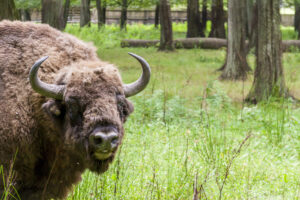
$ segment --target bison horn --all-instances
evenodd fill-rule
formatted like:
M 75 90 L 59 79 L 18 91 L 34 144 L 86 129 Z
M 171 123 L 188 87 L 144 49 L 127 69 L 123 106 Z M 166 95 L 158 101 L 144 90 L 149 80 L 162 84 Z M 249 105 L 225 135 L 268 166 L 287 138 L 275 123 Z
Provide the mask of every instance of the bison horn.
M 149 82 L 151 74 L 151 70 L 149 65 L 146 60 L 145 60 L 141 57 L 137 55 L 132 53 L 127 53 L 137 59 L 140 63 L 142 67 L 143 71 L 143 72 L 139 79 L 136 81 L 132 83 L 128 84 L 124 84 L 123 89 L 124 87 L 124 92 L 126 97 L 129 97 L 135 95 L 145 89 L 147 85 Z
M 45 56 L 37 61 L 36 62 L 31 68 L 29 75 L 29 79 L 32 89 L 36 91 L 38 93 L 44 96 L 52 98 L 59 100 L 61 100 L 63 99 L 63 95 L 65 88 L 66 87 L 62 85 L 48 84 L 46 83 L 41 81 L 38 77 L 38 70 L 40 66 L 48 57 L 49 56 Z

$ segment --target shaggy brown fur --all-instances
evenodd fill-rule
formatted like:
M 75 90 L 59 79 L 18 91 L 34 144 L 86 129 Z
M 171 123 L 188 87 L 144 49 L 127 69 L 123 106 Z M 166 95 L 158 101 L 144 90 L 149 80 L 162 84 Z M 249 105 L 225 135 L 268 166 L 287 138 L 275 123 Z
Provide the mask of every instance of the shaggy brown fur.
M 0 165 L 4 167 L 5 184 L 0 177 L 0 197 L 9 181 L 15 188 L 22 199 L 48 199 L 52 198 L 59 199 L 65 198 L 72 185 L 80 181 L 82 174 L 86 168 L 99 173 L 106 171 L 113 158 L 115 153 L 109 158 L 103 161 L 97 160 L 92 157 L 89 150 L 88 137 L 91 131 L 97 126 L 112 127 L 118 130 L 120 136 L 119 145 L 124 134 L 123 125 L 127 117 L 133 110 L 131 103 L 125 98 L 121 80 L 118 70 L 112 65 L 99 60 L 94 47 L 83 42 L 70 35 L 58 31 L 46 25 L 19 22 L 3 21 L 0 24 Z M 46 55 L 50 56 L 42 65 L 38 75 L 43 82 L 67 85 L 62 101 L 46 98 L 33 91 L 29 83 L 28 76 L 29 70 L 36 60 Z M 9 174 L 13 174 L 12 178 L 8 178 Z

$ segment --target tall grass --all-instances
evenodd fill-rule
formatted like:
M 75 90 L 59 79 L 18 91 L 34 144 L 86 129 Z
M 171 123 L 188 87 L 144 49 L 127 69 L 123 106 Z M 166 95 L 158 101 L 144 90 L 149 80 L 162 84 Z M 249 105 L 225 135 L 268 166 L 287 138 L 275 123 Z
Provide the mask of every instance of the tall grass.
M 87 171 L 83 177 L 83 181 L 74 188 L 74 192 L 70 194 L 69 199 L 191 199 L 196 197 L 200 199 L 300 199 L 300 193 L 300 125 L 300 108 L 290 100 L 277 100 L 271 99 L 255 106 L 243 104 L 242 100 L 250 89 L 253 80 L 251 73 L 248 80 L 244 82 L 220 82 L 216 80 L 219 74 L 215 72 L 224 62 L 225 50 L 178 50 L 173 53 L 167 53 L 157 52 L 156 48 L 141 49 L 120 48 L 120 41 L 125 38 L 138 39 L 159 39 L 159 31 L 152 26 L 135 24 L 128 26 L 127 31 L 120 32 L 118 27 L 109 25 L 99 31 L 95 25 L 91 29 L 85 28 L 79 30 L 78 26 L 68 26 L 67 31 L 87 41 L 92 41 L 98 48 L 98 53 L 101 59 L 117 64 L 126 83 L 135 80 L 140 72 L 140 68 L 137 62 L 128 56 L 126 52 L 134 52 L 146 58 L 152 67 L 153 74 L 151 82 L 146 91 L 139 95 L 131 98 L 135 106 L 135 111 L 129 119 L 125 126 L 126 133 L 122 148 L 113 164 L 107 172 L 98 176 Z M 287 84 L 294 96 L 300 97 L 299 66 L 300 56 L 296 53 L 286 53 L 283 58 Z M 173 24 L 175 38 L 185 36 L 186 24 Z M 282 27 L 283 39 L 293 39 L 295 35 L 291 28 Z M 249 55 L 248 61 L 254 68 L 254 55 Z
M 0 176 L 1 180 L 0 181 L 3 185 L 3 188 L 0 188 L 0 200 L 6 200 L 11 199 L 20 200 L 20 196 L 19 196 L 18 192 L 14 186 L 14 180 L 15 176 L 14 165 L 17 154 L 17 150 L 13 158 L 10 162 L 10 165 L 8 170 L 4 170 L 4 169 L 3 165 L 0 165 Z
M 296 199 L 299 197 L 300 155 L 299 124 L 300 110 L 294 108 L 290 102 L 282 100 L 281 104 L 271 101 L 256 106 L 245 107 L 241 110 L 232 104 L 230 99 L 224 94 L 216 92 L 208 93 L 191 106 L 183 106 L 185 100 L 176 96 L 166 100 L 163 91 L 157 91 L 152 95 L 141 95 L 133 99 L 136 110 L 126 125 L 126 134 L 124 143 L 115 162 L 105 174 L 97 176 L 89 172 L 85 173 L 83 180 L 75 189 L 68 199 L 192 199 L 194 194 L 193 187 L 195 175 L 202 186 L 201 192 L 203 199 Z M 166 118 L 164 124 L 163 119 L 164 114 Z

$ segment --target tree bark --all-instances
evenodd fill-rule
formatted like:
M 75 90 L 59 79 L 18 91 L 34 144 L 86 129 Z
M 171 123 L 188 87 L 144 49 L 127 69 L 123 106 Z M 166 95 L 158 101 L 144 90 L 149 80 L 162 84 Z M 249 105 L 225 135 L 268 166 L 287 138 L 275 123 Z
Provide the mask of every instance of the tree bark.
M 15 20 L 16 20 L 20 19 L 20 16 L 15 6 L 14 0 L 1 0 L 0 3 L 0 21 L 4 19 Z
M 155 24 L 155 28 L 158 28 L 159 22 L 159 2 L 157 2 L 155 10 L 155 18 L 154 22 Z
M 256 50 L 256 67 L 254 75 L 254 81 L 251 89 L 246 99 L 247 102 L 256 103 L 265 100 L 272 96 L 275 97 L 284 97 L 288 96 L 288 92 L 286 88 L 285 83 L 284 74 L 282 64 L 282 47 L 281 42 L 280 19 L 280 14 L 279 10 L 280 6 L 280 0 L 266 0 L 262 1 L 257 1 L 258 16 Z
M 247 0 L 246 7 L 247 5 L 246 13 L 247 17 L 246 24 L 247 32 L 247 37 L 249 41 L 249 46 L 247 51 L 249 51 L 251 48 L 255 46 L 256 41 L 257 37 L 257 9 L 256 0 Z
M 99 30 L 104 24 L 105 26 L 105 9 L 104 11 L 105 6 L 102 6 L 102 4 L 101 0 L 96 0 L 97 13 L 98 19 L 98 26 Z
M 81 0 L 80 15 L 80 27 L 82 27 L 86 26 L 86 25 L 90 27 L 90 19 L 91 21 L 90 14 L 90 0 Z
M 121 30 L 126 29 L 127 19 L 127 11 L 128 5 L 127 0 L 122 0 L 121 15 L 120 24 L 120 28 Z
M 197 37 L 201 36 L 202 38 L 204 35 L 203 31 L 201 29 L 200 19 L 199 4 L 199 0 L 188 0 L 187 11 L 187 38 Z
M 247 35 L 248 39 L 251 33 L 252 25 L 252 20 L 254 16 L 252 15 L 254 14 L 253 11 L 254 2 L 253 1 L 255 0 L 246 0 L 246 14 L 247 18 L 246 23 Z
M 299 0 L 294 0 L 295 11 L 294 22 L 294 28 L 295 30 L 298 34 L 298 39 L 300 39 L 300 4 Z
M 160 6 L 159 10 L 161 31 L 160 32 L 160 45 L 159 50 L 165 51 L 163 50 L 172 51 L 174 50 L 173 40 L 172 25 L 170 6 L 168 0 L 160 0 Z
M 207 0 L 203 0 L 202 5 L 202 10 L 201 25 L 201 29 L 204 33 L 207 27 L 207 18 L 208 20 L 207 16 L 207 12 L 208 14 L 207 9 Z
M 64 28 L 63 9 L 63 4 L 62 0 L 42 0 L 42 23 L 46 23 L 55 28 L 60 29 L 58 30 L 63 30 Z
M 246 25 L 245 27 L 246 20 L 244 12 L 246 8 L 245 1 L 235 0 L 229 0 L 228 3 L 228 43 L 226 61 L 223 67 L 223 71 L 219 79 L 226 80 L 245 80 L 247 77 L 247 72 L 251 70 L 251 69 L 248 65 L 246 58 L 247 55 L 245 39 L 246 39 Z
M 103 4 L 101 14 L 101 20 L 103 25 L 107 24 L 106 23 L 106 1 L 104 1 Z
M 30 10 L 28 9 L 20 9 L 19 12 L 20 13 L 20 17 L 21 21 L 31 21 L 31 17 Z
M 63 12 L 63 28 L 64 30 L 67 24 L 69 13 L 70 4 L 70 0 L 65 0 Z
M 224 38 L 226 38 L 226 36 L 224 24 L 225 20 L 223 6 L 223 0 L 212 0 L 211 15 L 211 19 L 212 23 L 211 27 L 211 31 L 209 35 L 209 37 Z

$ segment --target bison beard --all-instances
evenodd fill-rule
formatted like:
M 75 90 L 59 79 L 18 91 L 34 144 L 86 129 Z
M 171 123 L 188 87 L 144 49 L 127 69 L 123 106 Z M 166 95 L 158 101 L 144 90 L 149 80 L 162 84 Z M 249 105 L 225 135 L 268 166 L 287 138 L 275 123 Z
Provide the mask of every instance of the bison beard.
M 106 171 L 113 160 L 120 145 L 124 134 L 123 124 L 133 110 L 133 106 L 126 98 L 142 91 L 148 83 L 150 78 L 150 67 L 144 59 L 134 54 L 129 54 L 140 62 L 143 70 L 142 76 L 136 81 L 130 84 L 123 84 L 119 72 L 114 65 L 101 61 L 97 56 L 95 47 L 85 43 L 68 34 L 60 32 L 46 25 L 19 22 L 1 21 L 0 26 L 0 165 L 3 169 L 4 175 L 0 179 L 0 197 L 7 191 L 11 194 L 8 199 L 17 192 L 21 199 L 63 199 L 77 182 L 81 180 L 81 174 L 87 169 L 97 173 L 102 173 Z

